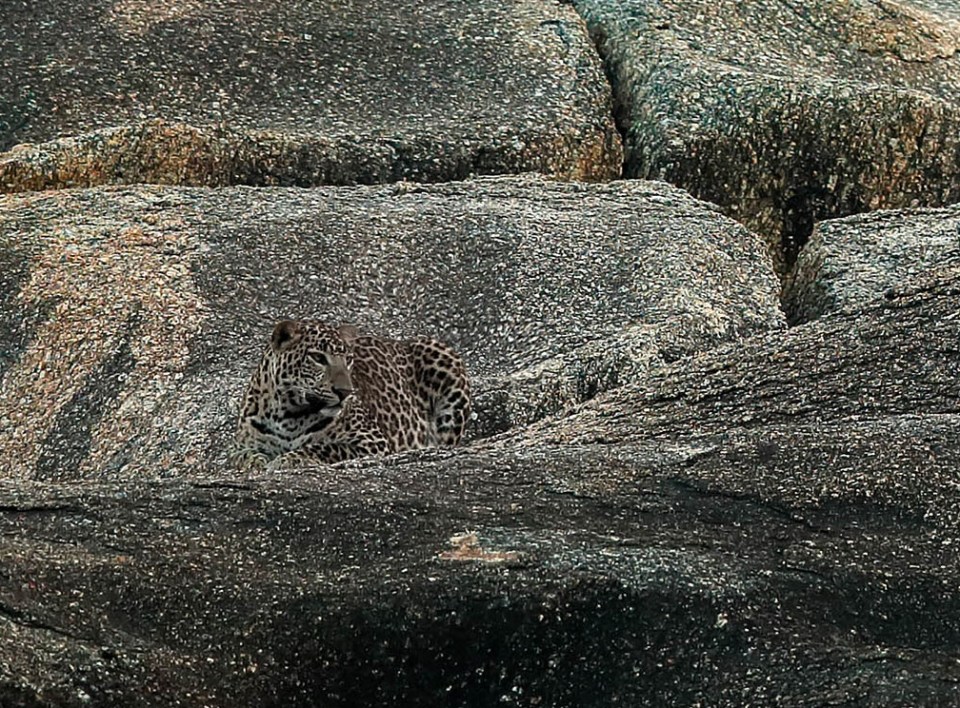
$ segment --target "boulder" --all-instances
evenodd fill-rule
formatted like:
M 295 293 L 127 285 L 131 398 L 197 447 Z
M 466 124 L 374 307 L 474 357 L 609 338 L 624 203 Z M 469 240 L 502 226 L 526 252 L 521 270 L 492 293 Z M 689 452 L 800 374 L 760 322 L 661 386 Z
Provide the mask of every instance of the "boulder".
M 620 174 L 622 153 L 611 110 L 610 89 L 581 19 L 571 7 L 559 3 L 434 0 L 374 0 L 362 3 L 279 1 L 149 3 L 143 0 L 80 0 L 65 5 L 55 0 L 6 4 L 0 14 L 0 151 L 0 192 L 137 182 L 213 186 L 239 184 L 296 186 L 461 179 L 469 175 L 539 171 L 564 179 L 610 179 Z
M 806 326 L 755 337 L 660 367 L 645 380 L 603 394 L 574 413 L 452 451 L 424 451 L 336 466 L 238 478 L 221 469 L 173 480 L 135 478 L 74 484 L 2 480 L 0 516 L 0 704 L 37 706 L 164 705 L 400 705 L 517 706 L 700 705 L 950 705 L 960 684 L 960 539 L 958 367 L 960 268 L 952 265 L 917 280 L 888 301 L 824 317 Z
M 939 206 L 960 201 L 960 106 L 956 98 L 960 89 L 960 15 L 954 2 L 922 0 L 815 0 L 811 2 L 708 0 L 576 0 L 606 63 L 613 84 L 619 124 L 624 135 L 625 176 L 666 180 L 724 208 L 724 212 L 766 237 L 778 256 L 778 270 L 786 272 L 817 221 L 880 208 Z
M 801 251 L 795 267 L 786 282 L 783 304 L 792 322 L 801 323 L 815 319 L 826 313 L 842 309 L 856 309 L 869 302 L 894 297 L 904 284 L 926 271 L 949 262 L 960 262 L 960 206 L 950 208 L 884 211 L 818 223 L 810 239 Z
M 11 195 L 0 200 L 0 246 L 8 262 L 7 320 L 12 326 L 0 339 L 5 371 L 0 392 L 0 452 L 10 463 L 4 475 L 52 479 L 186 473 L 198 466 L 222 461 L 242 392 L 277 320 L 304 317 L 356 324 L 368 332 L 401 337 L 426 334 L 446 339 L 463 353 L 476 390 L 474 436 L 484 436 L 537 419 L 643 376 L 650 366 L 765 330 L 783 330 L 776 278 L 760 239 L 681 190 L 659 183 L 566 184 L 522 176 L 441 185 L 297 189 L 126 187 Z

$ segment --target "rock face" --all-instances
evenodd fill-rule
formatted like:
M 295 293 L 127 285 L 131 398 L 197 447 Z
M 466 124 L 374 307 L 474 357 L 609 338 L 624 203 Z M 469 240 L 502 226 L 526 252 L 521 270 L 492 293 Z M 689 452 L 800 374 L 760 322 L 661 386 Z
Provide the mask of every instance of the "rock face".
M 576 413 L 452 453 L 413 453 L 388 460 L 244 479 L 140 480 L 86 486 L 4 482 L 0 525 L 5 574 L 0 626 L 0 701 L 19 705 L 489 705 L 493 703 L 532 706 L 815 704 L 948 705 L 956 699 L 960 670 L 951 658 L 960 648 L 960 568 L 956 482 L 960 433 L 956 307 L 960 270 L 949 267 L 884 303 L 667 365 L 646 380 L 605 394 Z
M 811 2 L 708 0 L 575 0 L 597 42 L 613 80 L 619 121 L 625 137 L 625 176 L 664 179 L 724 208 L 725 212 L 765 236 L 780 255 L 781 270 L 789 267 L 816 221 L 879 208 L 942 205 L 960 200 L 960 167 L 957 137 L 960 133 L 960 110 L 956 98 L 960 89 L 960 15 L 954 2 L 816 0 Z
M 0 404 L 0 453 L 12 462 L 5 475 L 48 479 L 140 475 L 159 468 L 169 474 L 223 459 L 237 402 L 276 321 L 290 316 L 358 323 L 371 332 L 403 337 L 429 333 L 451 342 L 463 353 L 476 390 L 474 437 L 537 419 L 644 375 L 649 366 L 761 330 L 784 327 L 770 261 L 759 238 L 679 190 L 659 183 L 570 185 L 531 178 L 503 178 L 432 186 L 290 190 L 155 188 L 100 189 L 9 197 L 0 202 L 0 244 L 12 255 L 10 271 L 19 274 L 18 292 L 7 295 L 14 326 L 3 346 L 9 353 Z
M 312 185 L 461 179 L 471 174 L 538 171 L 566 179 L 611 179 L 621 172 L 621 148 L 610 110 L 610 90 L 581 20 L 570 6 L 527 1 L 510 4 L 446 0 L 348 3 L 267 0 L 263 2 L 182 2 L 160 5 L 140 0 L 80 0 L 67 6 L 53 0 L 5 5 L 0 12 L 0 151 L 29 142 L 0 157 L 0 190 L 11 191 L 133 182 L 218 186 L 233 184 L 308 186 Z
M 0 276 L 0 707 L 127 706 L 745 706 L 960 706 L 960 267 L 957 168 L 960 8 L 950 0 L 659 0 L 351 2 L 46 0 L 0 3 L 0 188 Z M 441 336 L 462 351 L 475 381 L 477 417 L 466 447 L 247 474 L 225 463 L 239 397 L 277 319 L 304 316 L 351 323 L 376 334 Z M 613 111 L 625 136 L 627 173 L 674 182 L 616 181 L 622 160 Z M 544 176 L 464 177 L 531 170 Z M 848 216 L 895 205 L 910 209 Z
M 790 320 L 800 323 L 815 319 L 826 313 L 843 309 L 855 309 L 864 303 L 894 297 L 903 285 L 918 274 L 943 264 L 960 262 L 960 207 L 902 212 L 882 212 L 819 223 L 809 241 L 804 247 L 784 292 L 784 304 Z

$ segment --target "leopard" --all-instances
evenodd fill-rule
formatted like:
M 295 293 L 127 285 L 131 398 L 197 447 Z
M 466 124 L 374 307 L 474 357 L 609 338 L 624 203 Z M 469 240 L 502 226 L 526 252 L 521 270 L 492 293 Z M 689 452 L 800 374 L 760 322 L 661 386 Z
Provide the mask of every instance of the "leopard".
M 231 459 L 241 467 L 275 467 L 282 461 L 331 463 L 430 447 L 454 447 L 460 443 L 471 414 L 470 384 L 463 359 L 448 343 L 427 336 L 402 340 L 366 334 L 353 324 L 335 325 L 312 319 L 286 320 L 277 323 L 243 396 Z

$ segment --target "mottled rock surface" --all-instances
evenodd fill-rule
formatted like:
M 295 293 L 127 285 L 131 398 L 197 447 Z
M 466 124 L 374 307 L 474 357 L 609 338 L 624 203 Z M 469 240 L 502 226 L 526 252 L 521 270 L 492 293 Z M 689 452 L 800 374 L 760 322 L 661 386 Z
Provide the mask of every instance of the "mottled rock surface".
M 191 479 L 74 485 L 3 481 L 0 513 L 0 702 L 16 705 L 385 705 L 529 706 L 690 705 L 951 705 L 960 695 L 960 500 L 955 483 L 960 454 L 959 337 L 960 268 L 951 267 L 916 281 L 889 301 L 664 366 L 644 381 L 604 394 L 574 414 L 453 452 L 405 454 L 389 460 L 239 479 L 214 472 Z
M 724 207 L 725 212 L 766 237 L 780 255 L 780 269 L 787 269 L 816 221 L 881 208 L 945 205 L 960 200 L 960 54 L 960 14 L 955 3 L 905 0 L 818 0 L 806 2 L 711 0 L 575 0 L 603 54 L 612 79 L 625 143 L 625 176 L 667 180 Z
M 0 243 L 16 280 L 6 298 L 12 329 L 1 336 L 6 370 L 0 392 L 0 454 L 11 462 L 2 475 L 54 479 L 183 472 L 223 457 L 237 402 L 276 321 L 289 316 L 359 324 L 366 331 L 394 336 L 435 335 L 462 351 L 476 389 L 474 435 L 484 435 L 541 417 L 643 375 L 650 366 L 761 330 L 785 327 L 769 258 L 760 239 L 682 191 L 661 183 L 565 184 L 528 177 L 421 186 L 290 189 L 103 188 L 12 196 L 0 200 Z
M 960 6 L 949 0 L 623 0 L 428 2 L 42 0 L 0 3 L 0 192 L 0 236 L 0 707 L 141 706 L 714 706 L 960 706 L 960 211 L 939 207 L 960 200 Z M 463 352 L 475 382 L 477 414 L 467 446 L 333 465 L 244 473 L 225 464 L 240 394 L 275 321 L 300 315 L 353 323 L 374 334 L 442 336 Z M 449 181 L 471 175 L 533 171 L 564 180 L 605 181 L 618 176 L 623 158 L 613 112 L 625 137 L 629 175 L 662 178 L 716 203 L 716 208 L 665 182 L 558 183 L 530 176 Z M 785 303 L 796 326 L 787 330 L 775 270 L 785 274 Z M 888 206 L 911 209 L 823 221 Z
M 581 19 L 568 5 L 530 0 L 513 3 L 422 0 L 347 2 L 189 0 L 158 4 L 141 0 L 40 0 L 0 4 L 0 151 L 30 142 L 0 156 L 0 192 L 136 182 L 214 186 L 234 184 L 307 186 L 412 180 L 441 181 L 478 175 L 537 171 L 568 179 L 609 179 L 619 175 L 623 156 L 612 116 L 609 86 Z
M 798 323 L 810 321 L 826 313 L 842 309 L 856 309 L 866 303 L 892 297 L 911 279 L 924 272 L 945 264 L 960 262 L 960 206 L 951 208 L 880 212 L 823 222 L 817 225 L 811 238 L 801 251 L 795 268 L 787 282 L 784 293 L 784 305 L 791 320 Z

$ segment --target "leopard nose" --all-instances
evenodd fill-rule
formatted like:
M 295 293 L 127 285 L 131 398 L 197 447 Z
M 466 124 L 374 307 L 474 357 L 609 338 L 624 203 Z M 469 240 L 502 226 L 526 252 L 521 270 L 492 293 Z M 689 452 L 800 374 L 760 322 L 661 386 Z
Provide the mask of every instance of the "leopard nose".
M 353 392 L 353 388 L 334 387 L 333 390 L 335 394 L 341 402 L 349 396 Z

